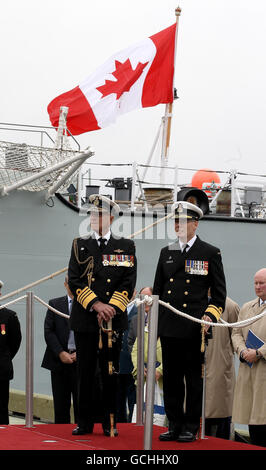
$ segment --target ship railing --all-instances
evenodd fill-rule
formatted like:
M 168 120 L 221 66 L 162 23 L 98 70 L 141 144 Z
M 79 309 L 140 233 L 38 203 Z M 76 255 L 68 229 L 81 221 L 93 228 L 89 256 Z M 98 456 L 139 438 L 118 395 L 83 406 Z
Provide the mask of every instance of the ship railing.
M 11 131 L 20 131 L 32 133 L 39 133 L 41 136 L 41 145 L 37 146 L 24 143 L 5 141 L 0 141 L 0 196 L 5 196 L 15 190 L 41 191 L 46 190 L 45 202 L 60 189 L 66 189 L 78 176 L 78 171 L 84 162 L 95 153 L 89 148 L 81 152 L 79 144 L 67 128 L 66 120 L 68 108 L 61 106 L 58 127 L 57 129 L 49 126 L 36 126 L 4 123 L 0 123 L 0 130 Z M 44 146 L 43 143 L 44 136 L 48 137 L 49 141 L 53 143 L 53 147 Z M 53 139 L 47 129 L 56 131 L 56 138 Z M 71 146 L 70 139 L 76 144 L 78 150 L 73 150 Z
M 16 145 L 5 142 L 0 142 L 0 195 L 5 196 L 15 190 L 22 189 L 33 191 L 47 190 L 46 197 L 46 201 L 59 190 L 59 188 L 70 184 L 70 180 L 84 162 L 95 153 L 89 148 L 83 152 L 75 152 L 67 150 L 53 149 L 41 147 Z
M 233 323 L 229 323 L 222 320 L 215 323 L 206 321 L 180 311 L 169 304 L 160 300 L 158 295 L 149 296 L 139 294 L 133 301 L 129 303 L 129 306 L 135 303 L 138 309 L 137 326 L 138 347 L 137 352 L 137 402 L 136 425 L 140 426 L 144 426 L 144 433 L 143 450 L 152 450 L 153 419 L 154 409 L 155 383 L 154 372 L 156 368 L 157 334 L 158 332 L 158 311 L 159 305 L 169 309 L 176 314 L 200 324 L 203 332 L 202 337 L 201 351 L 205 354 L 204 326 L 207 325 L 215 327 L 243 328 L 256 322 L 266 315 L 266 309 L 255 317 Z M 26 405 L 25 426 L 29 428 L 33 428 L 33 408 L 34 386 L 34 302 L 37 301 L 55 313 L 66 318 L 70 316 L 57 310 L 35 295 L 31 290 L 24 295 L 8 302 L 0 307 L 2 309 L 22 300 L 26 300 Z M 144 411 L 144 335 L 145 307 L 146 303 L 151 308 L 151 312 L 148 318 L 148 346 L 147 369 L 145 400 L 145 414 Z M 205 436 L 205 385 L 206 375 L 204 372 L 203 380 L 202 419 L 201 428 L 199 438 L 204 440 Z
M 164 165 L 151 164 L 151 157 L 153 150 L 146 164 L 135 161 L 128 163 L 93 163 L 85 161 L 95 152 L 82 152 L 79 143 L 67 128 L 67 108 L 61 107 L 58 128 L 47 126 L 24 125 L 12 123 L 0 123 L 0 130 L 7 131 L 20 135 L 26 133 L 40 136 L 40 146 L 26 144 L 22 142 L 18 143 L 19 139 L 0 142 L 0 195 L 6 195 L 15 190 L 20 189 L 32 191 L 46 190 L 45 202 L 60 190 L 65 196 L 75 200 L 75 204 L 79 207 L 87 203 L 90 189 L 97 192 L 101 186 L 101 192 L 112 189 L 111 197 L 122 206 L 123 210 L 153 212 L 163 211 L 177 199 L 180 190 L 191 186 L 194 174 L 202 170 L 191 168 L 184 168 L 177 165 L 168 165 L 168 159 Z M 207 194 L 209 203 L 208 216 L 223 216 L 233 218 L 266 219 L 266 175 L 245 173 L 233 168 L 227 171 L 219 170 L 203 170 L 220 177 L 220 184 L 209 178 L 196 188 Z M 92 178 L 92 169 L 97 172 L 97 168 L 103 167 L 108 168 L 110 176 L 104 179 L 101 175 Z M 52 143 L 52 147 L 44 146 L 45 139 Z M 123 172 L 125 176 L 117 177 L 118 168 Z M 69 186 L 74 186 L 74 192 L 67 193 Z M 56 132 L 56 136 L 52 138 L 52 133 Z M 74 151 L 70 142 L 74 143 Z M 112 178 L 111 171 L 115 173 Z M 81 157 L 87 154 L 87 158 Z
M 16 143 L 17 143 L 19 133 L 27 134 L 34 134 L 35 138 L 36 133 L 39 137 L 39 147 L 45 147 L 46 139 L 50 144 L 52 143 L 54 148 L 56 144 L 57 134 L 55 137 L 53 134 L 58 131 L 55 127 L 51 126 L 30 125 L 26 124 L 21 124 L 0 122 L 0 130 L 7 132 L 10 136 L 13 135 L 15 139 Z M 67 128 L 67 134 L 70 138 L 74 145 L 77 151 L 81 151 L 80 144 Z M 35 139 L 34 139 L 34 144 L 36 145 Z M 23 136 L 23 142 L 25 140 Z
M 186 199 L 191 198 L 190 193 L 195 188 L 193 184 L 184 181 L 193 181 L 193 175 L 200 170 L 175 166 L 146 165 L 135 162 L 131 163 L 97 163 L 89 161 L 83 164 L 80 179 L 80 190 L 84 196 L 79 196 L 79 201 L 82 200 L 82 205 L 86 206 L 89 196 L 93 193 L 100 193 L 108 196 L 115 200 L 124 210 L 128 209 L 132 212 L 155 212 L 169 210 L 174 201 L 178 200 L 180 191 L 187 190 Z M 215 170 L 213 174 L 220 177 L 220 183 L 211 180 L 212 170 L 201 170 L 210 174 L 210 178 L 195 189 L 206 194 L 208 199 L 208 211 L 205 215 L 236 218 L 266 219 L 266 174 L 251 174 L 242 172 L 235 169 L 227 171 Z M 102 168 L 108 168 L 108 172 L 115 175 L 119 172 L 124 176 L 102 178 Z M 158 174 L 163 168 L 167 177 L 167 184 L 159 182 Z M 92 178 L 92 170 L 97 176 Z M 148 169 L 151 176 L 147 178 Z

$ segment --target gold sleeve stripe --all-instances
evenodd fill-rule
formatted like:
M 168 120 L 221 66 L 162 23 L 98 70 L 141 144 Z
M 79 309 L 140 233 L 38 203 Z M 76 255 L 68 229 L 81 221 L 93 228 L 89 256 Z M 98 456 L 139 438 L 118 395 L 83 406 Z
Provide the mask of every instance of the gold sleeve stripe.
M 207 308 L 205 312 L 207 314 L 208 312 L 212 314 L 217 320 L 218 321 L 222 312 L 222 308 L 220 306 L 219 308 L 214 305 L 210 304 Z
M 111 299 L 112 300 L 117 300 L 117 302 L 119 302 L 125 306 L 123 307 L 127 307 L 128 302 L 126 302 L 122 299 L 121 298 L 116 296 L 117 295 L 113 295 Z
M 118 301 L 122 303 L 126 306 L 128 305 L 128 301 L 122 297 L 117 295 L 114 293 L 112 297 L 112 299 L 116 299 Z
M 83 288 L 85 289 L 77 289 L 76 294 L 77 292 L 77 301 L 83 306 L 84 310 L 90 302 L 97 297 L 95 293 L 90 289 L 87 287 Z
M 127 306 L 129 302 L 128 296 L 128 292 L 126 291 L 121 292 L 115 291 L 113 294 L 113 295 L 109 301 L 109 303 L 116 306 L 123 312 L 125 311 Z
M 121 292 L 117 291 L 115 291 L 113 295 L 115 295 L 128 302 L 128 292 L 126 291 Z
M 82 302 L 80 302 L 84 309 L 86 309 L 88 304 L 94 299 L 97 298 L 96 293 L 95 295 L 93 291 L 91 291 L 91 292 L 88 296 L 84 298 Z
M 111 305 L 115 305 L 116 306 L 123 312 L 126 310 L 126 306 L 119 301 L 115 299 L 112 297 L 109 302 Z
M 127 304 L 129 303 L 128 294 L 128 292 L 126 291 L 121 292 L 123 293 L 116 291 L 115 291 L 113 295 L 121 299 L 121 301 L 125 302 Z
M 86 288 L 81 291 L 78 296 L 78 298 L 77 296 L 79 302 L 83 302 L 82 301 L 88 294 L 89 296 L 90 291 L 89 288 L 86 287 Z
M 77 299 L 80 304 L 83 305 L 84 302 L 86 302 L 86 300 L 90 298 L 91 293 L 89 292 L 83 294 L 81 294 L 83 295 L 77 298 Z

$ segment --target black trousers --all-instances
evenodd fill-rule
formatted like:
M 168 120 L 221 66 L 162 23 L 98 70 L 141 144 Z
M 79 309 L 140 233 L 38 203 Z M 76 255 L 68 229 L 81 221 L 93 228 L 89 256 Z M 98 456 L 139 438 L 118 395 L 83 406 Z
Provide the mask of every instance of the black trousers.
M 0 380 L 0 424 L 9 424 L 8 404 L 9 402 L 9 384 L 10 384 L 9 380 Z
M 95 387 L 97 386 L 96 379 L 97 365 L 99 369 L 102 387 L 102 422 L 105 428 L 110 426 L 110 414 L 113 413 L 116 423 L 116 409 L 117 375 L 119 368 L 119 359 L 121 348 L 121 334 L 118 335 L 112 345 L 111 351 L 108 351 L 107 334 L 102 332 L 102 349 L 99 349 L 99 334 L 87 332 L 75 332 L 75 339 L 77 358 L 78 392 L 78 426 L 85 427 L 92 425 L 95 421 Z M 108 363 L 111 359 L 115 373 L 109 376 L 108 369 Z
M 202 355 L 200 351 L 200 334 L 198 339 L 182 339 L 171 337 L 160 337 L 162 350 L 163 368 L 163 380 L 164 402 L 166 414 L 170 424 L 170 427 L 178 432 L 185 430 L 196 433 L 199 428 L 202 409 L 202 389 L 203 385 L 202 372 Z
M 255 445 L 263 447 L 266 447 L 266 425 L 249 425 L 249 431 L 251 442 L 254 446 Z
M 135 403 L 136 403 L 136 389 L 135 382 L 133 377 L 131 373 L 127 374 L 118 374 L 117 383 L 117 422 L 131 422 Z
M 205 434 L 208 436 L 213 436 L 218 438 L 230 440 L 231 430 L 231 416 L 227 417 L 221 418 L 206 418 L 205 423 Z
M 54 420 L 55 424 L 63 424 L 71 422 L 70 412 L 71 404 L 71 398 L 73 399 L 73 403 L 74 415 L 75 422 L 77 422 L 77 372 L 76 363 L 71 364 L 62 364 L 62 368 L 58 371 L 51 371 L 51 381 L 53 397 L 54 411 Z

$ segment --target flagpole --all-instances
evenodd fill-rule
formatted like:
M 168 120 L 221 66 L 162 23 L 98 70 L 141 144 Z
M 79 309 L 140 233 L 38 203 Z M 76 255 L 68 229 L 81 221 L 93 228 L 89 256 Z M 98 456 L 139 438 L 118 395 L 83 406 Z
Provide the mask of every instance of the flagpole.
M 173 102 L 171 103 L 167 103 L 165 109 L 165 114 L 163 118 L 163 128 L 162 143 L 161 162 L 160 183 L 164 185 L 165 171 L 165 167 L 167 167 L 168 163 L 169 150 L 170 142 L 171 126 L 172 118 Z M 177 44 L 178 30 L 179 22 L 179 18 L 181 14 L 181 8 L 177 7 L 175 10 L 176 20 L 176 31 L 175 40 L 174 63 L 174 75 L 175 77 L 175 64 Z M 173 78 L 173 85 L 174 83 L 174 77 Z

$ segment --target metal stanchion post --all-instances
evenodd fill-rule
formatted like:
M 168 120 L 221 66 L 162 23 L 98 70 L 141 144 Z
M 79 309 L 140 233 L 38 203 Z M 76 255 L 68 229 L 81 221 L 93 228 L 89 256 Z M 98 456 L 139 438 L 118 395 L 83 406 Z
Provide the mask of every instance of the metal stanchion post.
M 27 292 L 27 298 L 26 321 L 26 418 L 25 422 L 26 427 L 33 427 L 33 362 L 34 345 L 34 341 L 33 316 L 33 304 L 34 298 L 32 292 Z
M 201 433 L 200 437 L 201 439 L 205 439 L 205 414 L 206 396 L 206 352 L 204 352 L 204 356 L 203 373 L 203 383 L 202 402 L 202 416 Z
M 137 407 L 136 416 L 136 425 L 143 425 L 143 413 L 144 391 L 144 338 L 145 316 L 145 303 L 138 305 L 137 331 L 137 335 L 138 341 L 137 346 L 137 379 L 136 402 Z M 140 295 L 140 300 L 144 299 L 144 295 Z
M 145 401 L 146 405 L 144 427 L 144 450 L 151 450 L 152 448 L 153 415 L 154 409 L 154 401 L 155 379 L 156 358 L 157 344 L 158 316 L 159 296 L 155 295 L 151 297 L 153 298 L 153 303 L 149 315 L 148 332 L 148 354 L 147 369 L 146 390 L 146 394 Z

